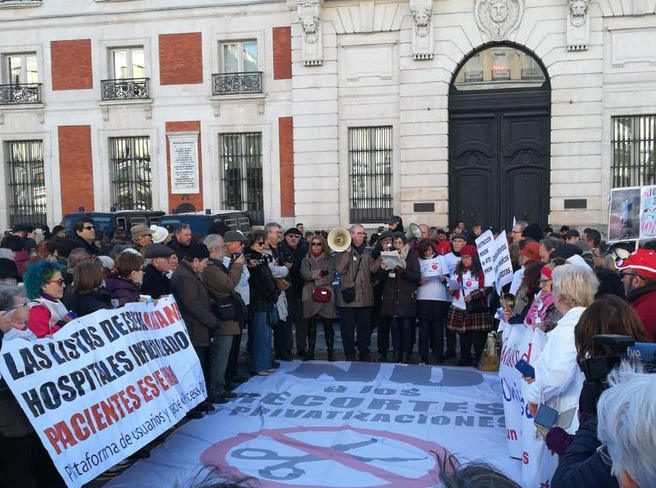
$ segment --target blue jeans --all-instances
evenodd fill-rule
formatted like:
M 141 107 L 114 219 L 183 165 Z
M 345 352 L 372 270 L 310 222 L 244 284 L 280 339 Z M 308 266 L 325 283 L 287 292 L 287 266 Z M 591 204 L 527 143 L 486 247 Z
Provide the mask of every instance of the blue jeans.
M 264 371 L 270 368 L 272 364 L 271 357 L 271 330 L 267 322 L 267 312 L 251 312 L 251 321 L 249 325 L 249 340 L 250 370 L 254 373 Z
M 415 319 L 407 317 L 393 317 L 391 330 L 392 332 L 392 345 L 395 353 L 401 353 L 405 355 L 409 355 L 412 347 L 412 335 L 414 331 L 414 325 Z
M 233 336 L 216 336 L 210 346 L 209 369 L 209 377 L 208 393 L 210 397 L 214 395 L 222 395 L 225 391 L 225 372 L 229 359 Z

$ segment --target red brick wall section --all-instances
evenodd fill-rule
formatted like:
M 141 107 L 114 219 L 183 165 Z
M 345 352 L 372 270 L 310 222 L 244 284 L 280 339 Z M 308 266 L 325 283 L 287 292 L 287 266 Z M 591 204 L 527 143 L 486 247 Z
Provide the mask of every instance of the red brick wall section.
M 92 165 L 91 128 L 86 126 L 58 126 L 60 182 L 63 215 L 76 211 L 82 206 L 87 211 L 94 211 L 94 199 Z
M 169 203 L 169 207 L 166 211 L 168 212 L 175 208 L 182 203 L 189 203 L 195 206 L 196 210 L 200 211 L 204 210 L 203 203 L 202 156 L 200 132 L 201 126 L 200 121 L 182 121 L 178 122 L 166 122 L 166 132 L 198 132 L 198 172 L 200 180 L 199 188 L 200 192 L 196 194 L 171 194 L 170 169 L 170 149 L 167 136 L 166 154 L 167 160 L 167 172 Z
M 85 40 L 51 41 L 51 62 L 52 84 L 54 90 L 93 89 L 91 42 L 88 38 Z
M 202 62 L 202 36 L 200 32 L 194 32 L 192 33 L 166 34 L 159 35 L 159 47 L 160 81 L 161 85 L 198 84 L 203 83 Z
M 274 80 L 285 79 L 292 79 L 292 64 L 291 41 L 291 27 L 275 27 L 273 30 L 273 50 L 274 72 Z
M 281 217 L 295 217 L 294 183 L 294 157 L 293 134 L 293 117 L 281 117 L 278 119 L 279 125 L 279 148 L 280 172 Z

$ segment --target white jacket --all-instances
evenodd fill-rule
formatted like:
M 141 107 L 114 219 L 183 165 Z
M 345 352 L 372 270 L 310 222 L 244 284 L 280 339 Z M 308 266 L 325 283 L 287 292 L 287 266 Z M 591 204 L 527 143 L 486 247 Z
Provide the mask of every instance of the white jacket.
M 535 380 L 527 389 L 527 400 L 532 403 L 537 404 L 545 403 L 549 406 L 561 412 L 577 407 L 585 375 L 580 371 L 576 358 L 576 351 L 574 335 L 574 330 L 585 307 L 575 307 L 570 310 L 559 320 L 557 325 L 547 336 L 547 342 L 535 365 Z M 575 430 L 578 426 L 577 416 L 575 414 L 573 424 L 567 431 Z

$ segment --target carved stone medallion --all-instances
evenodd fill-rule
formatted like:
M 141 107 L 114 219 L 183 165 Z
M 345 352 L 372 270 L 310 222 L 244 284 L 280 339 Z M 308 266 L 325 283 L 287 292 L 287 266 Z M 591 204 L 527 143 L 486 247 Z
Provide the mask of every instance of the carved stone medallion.
M 523 0 L 476 0 L 475 9 L 475 15 L 478 26 L 481 32 L 486 39 L 490 41 L 499 41 L 507 39 L 508 34 L 516 29 L 519 25 L 523 16 L 524 10 Z

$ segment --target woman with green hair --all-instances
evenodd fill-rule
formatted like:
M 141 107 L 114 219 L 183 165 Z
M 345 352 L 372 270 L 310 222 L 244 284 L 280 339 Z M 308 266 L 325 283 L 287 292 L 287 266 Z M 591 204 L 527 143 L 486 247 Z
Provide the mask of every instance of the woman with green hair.
M 28 328 L 39 338 L 50 336 L 56 332 L 69 321 L 75 318 L 75 314 L 69 313 L 66 307 L 61 301 L 66 286 L 61 272 L 62 268 L 57 262 L 42 260 L 28 266 L 23 279 L 27 297 L 30 301 L 31 308 L 28 320 Z

